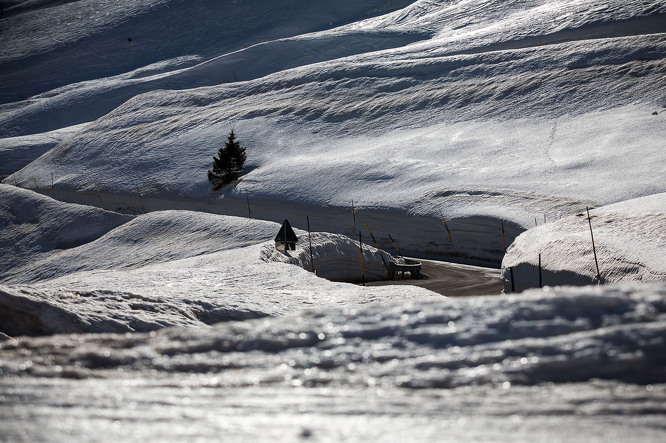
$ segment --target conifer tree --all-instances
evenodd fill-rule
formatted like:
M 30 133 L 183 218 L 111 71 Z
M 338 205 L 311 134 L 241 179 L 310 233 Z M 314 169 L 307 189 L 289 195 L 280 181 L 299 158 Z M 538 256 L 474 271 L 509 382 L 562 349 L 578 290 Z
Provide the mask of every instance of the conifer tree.
M 241 147 L 236 138 L 233 129 L 229 134 L 224 147 L 218 150 L 218 157 L 213 156 L 213 169 L 208 171 L 208 179 L 213 186 L 213 190 L 218 190 L 235 180 L 241 175 L 246 158 L 245 147 Z

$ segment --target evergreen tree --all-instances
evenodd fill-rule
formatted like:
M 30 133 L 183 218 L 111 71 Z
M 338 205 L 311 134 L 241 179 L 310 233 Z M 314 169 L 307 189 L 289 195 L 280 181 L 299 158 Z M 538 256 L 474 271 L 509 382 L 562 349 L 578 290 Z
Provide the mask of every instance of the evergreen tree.
M 238 179 L 242 171 L 246 158 L 245 147 L 241 147 L 236 138 L 233 129 L 229 134 L 224 147 L 218 150 L 218 157 L 213 156 L 213 169 L 208 171 L 208 179 L 213 186 L 213 190 L 218 190 L 230 183 L 234 180 Z

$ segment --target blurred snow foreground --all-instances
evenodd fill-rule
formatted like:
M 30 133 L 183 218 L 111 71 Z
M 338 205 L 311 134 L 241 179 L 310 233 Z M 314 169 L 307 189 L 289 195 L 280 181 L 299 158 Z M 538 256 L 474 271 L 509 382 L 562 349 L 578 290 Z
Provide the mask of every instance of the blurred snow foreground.
M 666 284 L 655 285 L 547 290 L 503 297 L 417 299 L 343 308 L 315 308 L 286 316 L 219 324 L 207 329 L 173 328 L 142 334 L 81 334 L 15 338 L 0 342 L 0 407 L 3 411 L 0 430 L 7 440 L 113 440 L 119 438 L 158 440 L 238 438 L 253 440 L 316 438 L 326 440 L 467 439 L 531 441 L 556 437 L 568 440 L 604 441 L 611 437 L 626 441 L 659 441 L 663 436 L 663 418 L 666 411 Z

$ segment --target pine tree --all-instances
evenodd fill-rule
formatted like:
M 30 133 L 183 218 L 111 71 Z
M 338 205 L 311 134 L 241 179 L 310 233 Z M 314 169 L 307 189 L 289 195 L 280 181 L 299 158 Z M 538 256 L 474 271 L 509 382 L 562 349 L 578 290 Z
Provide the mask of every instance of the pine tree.
M 208 171 L 208 179 L 213 186 L 213 190 L 218 190 L 230 183 L 234 180 L 238 179 L 241 174 L 246 158 L 245 147 L 241 147 L 239 142 L 236 139 L 233 129 L 229 134 L 224 147 L 218 150 L 218 157 L 213 156 L 213 169 Z

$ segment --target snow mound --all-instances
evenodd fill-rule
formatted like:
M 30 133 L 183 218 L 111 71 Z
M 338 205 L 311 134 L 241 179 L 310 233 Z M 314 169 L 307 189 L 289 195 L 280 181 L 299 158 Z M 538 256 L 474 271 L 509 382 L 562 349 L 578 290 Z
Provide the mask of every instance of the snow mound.
M 666 261 L 663 256 L 666 249 L 666 193 L 661 193 L 590 210 L 592 229 L 602 283 L 654 282 L 666 280 Z M 541 254 L 542 284 L 550 286 L 574 284 L 578 285 L 593 284 L 597 282 L 597 271 L 592 244 L 592 238 L 586 212 L 582 213 L 536 227 L 521 234 L 509 248 L 502 264 L 502 275 L 506 292 L 511 291 L 511 267 L 515 278 L 514 286 L 516 291 L 539 286 L 538 259 Z
M 4 282 L 14 284 L 35 282 L 64 276 L 74 272 L 102 269 L 128 269 L 141 267 L 154 263 L 160 263 L 260 243 L 271 237 L 280 228 L 276 223 L 186 211 L 160 211 L 133 217 L 124 216 L 119 219 L 127 222 L 84 245 L 54 252 L 43 257 L 32 259 L 18 270 L 9 268 Z M 85 218 L 77 222 L 73 218 L 72 223 L 86 223 Z M 66 238 L 66 234 L 62 232 L 61 237 Z M 26 255 L 31 249 L 26 249 Z
M 662 285 L 567 289 L 535 291 L 511 297 L 414 300 L 341 309 L 317 308 L 288 316 L 223 324 L 207 329 L 165 329 L 149 335 L 83 335 L 12 339 L 0 343 L 0 369 L 6 378 L 19 375 L 87 378 L 91 377 L 132 378 L 145 373 L 153 377 L 183 372 L 190 374 L 215 374 L 218 383 L 225 386 L 321 386 L 356 387 L 451 388 L 484 384 L 496 386 L 537 385 L 545 382 L 564 383 L 584 381 L 597 378 L 644 384 L 665 382 L 666 320 L 666 286 Z
M 261 259 L 267 262 L 279 262 L 288 263 L 299 266 L 306 270 L 312 270 L 314 266 L 317 276 L 334 281 L 361 282 L 363 278 L 367 281 L 382 280 L 389 277 L 390 263 L 395 263 L 396 259 L 385 251 L 379 252 L 376 247 L 365 244 L 363 246 L 363 270 L 364 276 L 362 278 L 361 253 L 358 241 L 353 240 L 343 235 L 326 233 L 311 233 L 311 249 L 307 241 L 307 233 L 300 231 L 300 242 L 295 251 L 279 251 L 272 245 L 265 245 L 261 252 Z
M 115 228 L 131 220 L 131 216 L 119 214 L 92 207 L 59 202 L 37 193 L 7 185 L 0 184 L 0 249 L 2 258 L 0 262 L 0 282 L 14 276 L 19 276 L 35 267 L 37 263 L 47 259 L 52 255 L 68 251 L 92 242 Z

